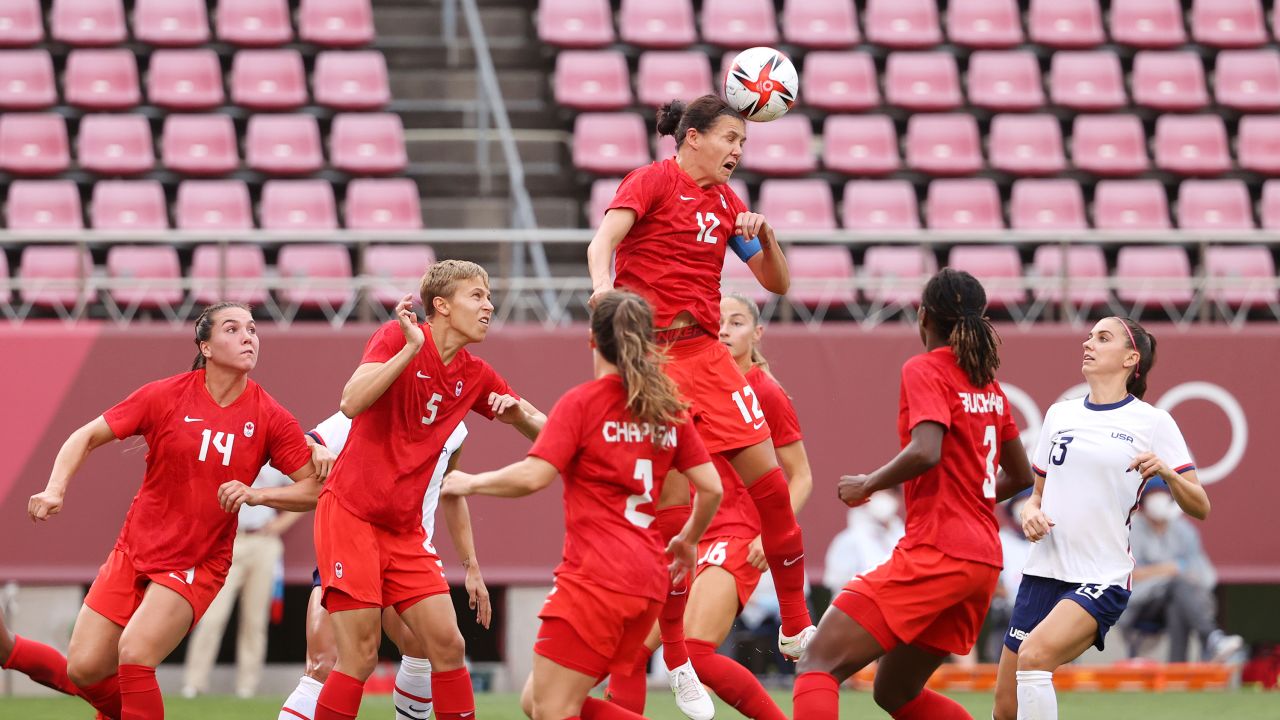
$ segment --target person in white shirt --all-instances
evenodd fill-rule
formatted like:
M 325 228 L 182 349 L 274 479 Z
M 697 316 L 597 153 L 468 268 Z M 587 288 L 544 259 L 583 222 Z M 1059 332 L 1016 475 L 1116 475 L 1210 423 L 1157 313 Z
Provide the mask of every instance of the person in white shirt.
M 993 720 L 1058 720 L 1052 676 L 1057 667 L 1076 658 L 1092 645 L 1102 649 L 1106 631 L 1117 622 L 1129 598 L 1134 561 L 1128 550 L 1130 522 L 1146 483 L 1157 476 L 1168 485 L 1175 501 L 1188 515 L 1204 520 L 1211 507 L 1183 437 L 1171 415 L 1142 401 L 1156 354 L 1156 339 L 1136 322 L 1128 318 L 1108 317 L 1097 322 L 1083 343 L 1082 372 L 1090 389 L 1087 397 L 1056 403 L 1048 409 L 1033 458 L 1035 489 L 1022 510 L 1022 530 L 1033 545 L 1025 566 L 998 670 Z
M 849 509 L 847 517 L 847 527 L 835 536 L 829 546 L 826 554 L 823 584 L 837 594 L 851 578 L 875 568 L 891 556 L 894 548 L 905 533 L 905 528 L 899 512 L 900 504 L 898 490 L 892 489 L 873 494 L 866 504 Z

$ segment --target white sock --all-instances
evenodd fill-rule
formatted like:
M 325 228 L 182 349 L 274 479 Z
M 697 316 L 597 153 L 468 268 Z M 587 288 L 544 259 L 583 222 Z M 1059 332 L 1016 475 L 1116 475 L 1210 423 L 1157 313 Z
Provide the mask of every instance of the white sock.
M 395 679 L 394 704 L 398 714 L 414 720 L 426 720 L 431 716 L 432 710 L 431 681 L 431 663 L 425 659 L 402 656 L 402 660 Z
M 305 674 L 300 680 L 298 685 L 286 700 L 279 715 L 277 720 L 312 720 L 315 714 L 317 703 L 323 684 Z
M 1058 716 L 1055 691 L 1052 682 L 1053 673 L 1048 671 L 1016 671 L 1017 685 L 1018 709 L 1017 720 L 1057 720 Z

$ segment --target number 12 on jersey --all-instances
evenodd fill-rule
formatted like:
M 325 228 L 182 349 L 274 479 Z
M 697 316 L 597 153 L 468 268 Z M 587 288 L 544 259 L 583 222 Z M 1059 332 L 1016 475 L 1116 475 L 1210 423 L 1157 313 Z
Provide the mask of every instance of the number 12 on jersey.
M 712 244 L 717 243 L 718 239 L 713 233 L 720 225 L 720 221 L 714 213 L 708 212 L 707 213 L 697 212 L 696 219 L 699 229 L 697 241 Z

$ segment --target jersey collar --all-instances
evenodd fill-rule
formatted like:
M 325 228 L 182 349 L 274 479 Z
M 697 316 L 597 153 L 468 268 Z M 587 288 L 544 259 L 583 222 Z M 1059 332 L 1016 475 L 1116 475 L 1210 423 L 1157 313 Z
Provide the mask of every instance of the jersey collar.
M 1087 394 L 1084 398 L 1084 404 L 1087 409 L 1095 411 L 1107 411 L 1120 408 L 1128 404 L 1136 399 L 1135 395 L 1130 394 L 1121 400 L 1113 403 L 1101 404 L 1097 404 L 1090 402 Z

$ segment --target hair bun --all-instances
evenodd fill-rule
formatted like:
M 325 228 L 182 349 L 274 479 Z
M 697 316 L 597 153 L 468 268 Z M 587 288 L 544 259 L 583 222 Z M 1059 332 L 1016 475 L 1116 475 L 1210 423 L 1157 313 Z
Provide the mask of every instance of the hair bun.
M 659 135 L 663 136 L 675 134 L 686 108 L 686 103 L 681 100 L 673 100 L 658 108 L 656 115 L 656 128 Z

